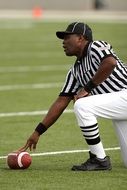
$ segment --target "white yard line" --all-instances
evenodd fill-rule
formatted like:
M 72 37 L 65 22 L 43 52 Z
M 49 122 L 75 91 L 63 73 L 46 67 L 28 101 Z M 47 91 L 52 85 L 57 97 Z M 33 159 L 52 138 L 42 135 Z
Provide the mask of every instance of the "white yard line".
M 50 71 L 56 71 L 69 70 L 67 69 L 71 66 L 67 64 L 63 65 L 56 65 L 52 64 L 54 65 L 50 65 L 34 66 L 13 66 L 9 67 L 11 66 L 3 67 L 1 65 L 0 69 L 0 73 L 13 73 L 22 72 L 20 73 L 25 72 L 35 72 Z
M 65 154 L 78 153 L 88 152 L 90 150 L 86 149 L 84 150 L 71 150 L 61 151 L 51 152 L 37 153 L 32 153 L 31 156 L 47 156 L 52 155 Z M 119 148 L 121 147 L 114 147 L 112 148 L 105 148 L 106 151 L 117 150 L 121 149 Z
M 5 91 L 14 90 L 18 90 L 33 89 L 41 89 L 52 88 L 56 88 L 61 87 L 63 83 L 59 82 L 60 83 L 55 82 L 57 83 L 53 82 L 55 83 L 47 83 L 33 84 L 24 84 L 10 85 L 4 85 L 0 86 L 0 91 Z
M 68 150 L 62 151 L 48 152 L 39 153 L 35 153 L 29 154 L 32 156 L 48 156 L 52 155 L 50 156 L 55 155 L 65 154 L 80 153 L 86 152 L 90 151 L 86 149 L 84 150 Z M 120 147 L 112 147 L 108 148 L 105 148 L 105 151 L 109 151 L 120 150 Z M 8 157 L 6 156 L 0 156 L 0 159 L 5 159 Z
M 4 117 L 8 117 L 23 116 L 32 116 L 39 115 L 43 115 L 47 114 L 48 110 L 41 110 L 43 111 L 39 111 L 25 112 L 16 112 L 4 113 L 0 113 L 0 118 Z M 63 112 L 65 113 L 73 113 L 73 110 L 72 109 L 68 109 Z
M 45 51 L 41 52 L 43 51 L 39 52 L 33 52 L 35 51 L 31 52 L 17 51 L 13 52 L 2 52 L 4 53 L 0 54 L 0 57 L 5 59 L 20 58 L 32 58 L 30 57 L 39 58 L 47 58 L 51 57 L 49 58 L 55 58 L 53 57 L 57 58 L 60 57 L 58 58 L 62 58 L 62 56 L 65 55 L 61 52 L 63 51 L 52 52 L 54 51 L 43 52 Z
M 6 9 L 0 11 L 0 19 L 14 20 L 16 23 L 19 18 L 22 22 L 22 24 L 21 26 L 18 22 L 18 27 L 21 28 L 26 28 L 34 26 L 34 22 L 39 21 L 41 22 L 54 21 L 52 22 L 56 21 L 63 22 L 84 20 L 88 22 L 92 21 L 97 22 L 117 22 L 118 23 L 125 22 L 126 24 L 127 20 L 127 12 L 125 11 L 104 11 L 82 10 L 72 11 L 74 10 L 44 10 L 44 12 L 40 18 L 36 20 L 35 18 L 34 20 L 32 13 L 31 15 L 31 10 L 6 10 Z M 17 29 L 17 25 L 15 24 L 11 25 L 8 26 L 13 28 L 16 27 Z M 30 23 L 29 24 L 27 27 L 26 22 Z M 6 25 L 2 25 L 3 27 L 7 27 Z M 24 21 L 25 19 L 25 23 Z

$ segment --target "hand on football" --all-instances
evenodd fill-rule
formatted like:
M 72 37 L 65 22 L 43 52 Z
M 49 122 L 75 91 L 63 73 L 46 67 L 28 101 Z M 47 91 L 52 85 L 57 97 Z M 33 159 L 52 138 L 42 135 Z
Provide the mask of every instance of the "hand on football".
M 26 146 L 24 146 L 19 150 L 22 151 L 26 151 L 29 147 L 30 151 L 37 149 L 36 148 L 36 146 L 38 142 L 40 136 L 38 132 L 36 131 L 33 132 L 33 133 L 28 139 L 25 145 Z

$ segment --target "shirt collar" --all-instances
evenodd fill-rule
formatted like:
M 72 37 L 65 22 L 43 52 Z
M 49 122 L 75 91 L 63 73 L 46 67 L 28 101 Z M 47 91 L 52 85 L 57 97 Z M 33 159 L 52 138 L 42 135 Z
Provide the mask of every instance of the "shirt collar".
M 89 45 L 91 42 L 88 42 L 85 47 L 83 51 L 83 53 L 82 57 L 85 57 L 87 54 L 88 49 Z
M 80 63 L 82 59 L 82 58 L 86 56 L 87 54 L 88 49 L 89 45 L 91 42 L 88 42 L 85 47 L 83 51 L 82 57 L 78 59 L 78 57 L 76 61 L 78 63 Z

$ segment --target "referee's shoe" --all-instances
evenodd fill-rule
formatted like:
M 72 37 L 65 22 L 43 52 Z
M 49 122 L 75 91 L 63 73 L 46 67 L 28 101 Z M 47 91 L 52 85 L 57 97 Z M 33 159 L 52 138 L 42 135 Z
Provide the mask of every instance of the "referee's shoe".
M 90 157 L 87 161 L 80 165 L 74 165 L 72 168 L 73 171 L 91 171 L 106 170 L 110 170 L 112 169 L 110 159 L 107 155 L 104 159 L 100 159 L 95 156 L 97 155 L 95 155 L 90 152 L 89 153 Z

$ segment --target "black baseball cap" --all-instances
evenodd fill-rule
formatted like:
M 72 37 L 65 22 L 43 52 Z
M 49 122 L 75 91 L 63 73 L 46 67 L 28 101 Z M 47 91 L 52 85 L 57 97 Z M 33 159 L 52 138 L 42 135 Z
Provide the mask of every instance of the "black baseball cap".
M 86 24 L 81 22 L 74 22 L 70 24 L 69 24 L 66 30 L 64 31 L 58 31 L 56 32 L 56 36 L 60 39 L 64 39 L 65 35 L 72 34 L 80 34 L 84 36 L 88 41 L 92 41 L 93 39 L 92 35 L 92 31 L 90 27 Z

